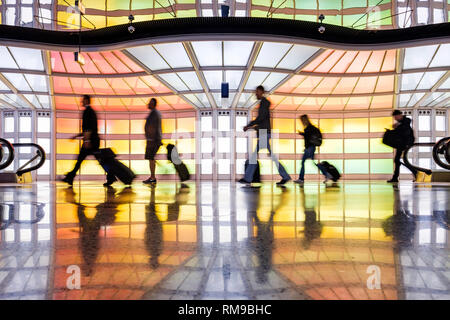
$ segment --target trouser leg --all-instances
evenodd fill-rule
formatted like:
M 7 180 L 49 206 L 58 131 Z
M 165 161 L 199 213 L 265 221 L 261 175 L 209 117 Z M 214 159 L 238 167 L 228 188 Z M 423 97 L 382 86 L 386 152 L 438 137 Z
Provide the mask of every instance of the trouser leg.
M 394 171 L 393 178 L 394 180 L 398 179 L 400 171 L 400 165 L 401 165 L 400 161 L 402 153 L 402 150 L 396 149 L 395 148 L 394 166 Z
M 258 145 L 257 146 L 253 152 L 250 156 L 249 161 L 249 163 L 246 170 L 245 171 L 244 180 L 246 180 L 248 182 L 252 182 L 253 178 L 254 175 L 257 168 L 257 157 L 259 148 Z M 259 140 L 258 143 L 259 145 Z
M 275 164 L 277 168 L 278 172 L 282 178 L 282 179 L 286 180 L 290 180 L 291 179 L 289 175 L 286 171 L 283 165 L 279 162 L 278 157 L 274 154 L 272 152 L 270 146 L 270 141 L 271 140 L 267 139 L 267 146 L 266 146 L 268 150 L 272 160 Z
M 77 172 L 80 168 L 82 163 L 85 159 L 87 156 L 91 154 L 91 150 L 85 148 L 81 148 L 80 152 L 78 156 L 77 161 L 72 171 L 67 174 L 68 177 L 72 179 L 75 177 Z
M 305 161 L 307 160 L 307 156 L 306 151 L 303 155 L 301 163 L 301 167 L 299 175 L 299 180 L 304 180 L 305 170 Z

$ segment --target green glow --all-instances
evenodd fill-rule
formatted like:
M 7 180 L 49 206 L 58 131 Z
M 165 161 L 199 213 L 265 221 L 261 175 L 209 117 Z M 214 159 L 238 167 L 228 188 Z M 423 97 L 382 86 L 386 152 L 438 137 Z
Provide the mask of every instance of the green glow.
M 345 139 L 344 142 L 344 152 L 347 153 L 368 153 L 369 151 L 369 140 L 367 139 Z
M 321 154 L 334 153 L 342 153 L 343 151 L 343 140 L 341 139 L 324 139 L 321 146 L 320 147 L 320 152 Z
M 370 153 L 392 153 L 393 149 L 392 148 L 388 146 L 383 144 L 381 138 L 372 138 L 374 139 L 370 139 Z
M 393 161 L 390 159 L 371 159 L 370 162 L 370 173 L 373 174 L 391 174 L 393 171 Z
M 344 160 L 345 168 L 345 173 L 348 174 L 368 174 L 369 172 L 369 160 L 367 159 L 346 159 L 348 160 Z

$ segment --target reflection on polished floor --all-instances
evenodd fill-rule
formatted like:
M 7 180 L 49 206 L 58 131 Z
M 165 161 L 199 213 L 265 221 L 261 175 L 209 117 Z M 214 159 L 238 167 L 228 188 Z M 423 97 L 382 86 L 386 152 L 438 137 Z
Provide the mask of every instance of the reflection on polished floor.
M 450 299 L 449 229 L 450 185 L 418 185 L 403 182 L 396 187 L 380 182 L 346 182 L 329 188 L 318 182 L 305 183 L 304 189 L 292 184 L 283 189 L 267 182 L 259 188 L 244 188 L 229 182 L 203 182 L 184 185 L 172 182 L 159 182 L 156 188 L 138 184 L 130 188 L 104 188 L 100 182 L 85 182 L 70 189 L 62 184 L 39 183 L 26 187 L 0 186 L 0 299 Z M 80 289 L 68 289 L 68 281 L 74 266 L 79 266 L 81 276 Z

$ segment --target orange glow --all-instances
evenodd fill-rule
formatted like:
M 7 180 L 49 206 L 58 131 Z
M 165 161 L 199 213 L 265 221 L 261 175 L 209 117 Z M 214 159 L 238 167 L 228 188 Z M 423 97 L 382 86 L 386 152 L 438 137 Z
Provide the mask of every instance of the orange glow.
M 113 69 L 113 68 L 105 59 L 99 52 L 90 52 L 88 54 L 92 62 L 100 72 L 100 73 L 105 74 L 113 74 L 117 72 Z
M 388 50 L 386 53 L 383 64 L 382 69 L 381 67 L 381 72 L 386 72 L 393 71 L 395 70 L 396 60 L 396 50 L 394 49 L 392 50 Z
M 358 78 L 354 77 L 342 77 L 339 82 L 335 88 L 333 92 L 335 94 L 350 94 L 355 86 L 358 80 Z
M 326 77 L 320 83 L 314 90 L 313 93 L 316 94 L 330 94 L 338 82 L 340 78 L 336 77 Z
M 291 78 L 279 88 L 278 87 L 277 92 L 288 93 L 292 92 L 306 77 L 301 75 L 296 75 Z
M 129 120 L 114 120 L 108 119 L 106 122 L 106 133 L 109 134 L 128 134 L 129 132 Z
M 345 109 L 368 109 L 370 104 L 371 98 L 371 97 L 366 96 L 368 97 L 351 97 L 348 102 Z
M 327 98 L 313 98 L 309 97 L 304 100 L 302 104 L 298 109 L 299 110 L 319 110 L 321 106 L 322 106 L 326 99 Z
M 54 92 L 57 93 L 72 93 L 72 89 L 71 84 L 68 78 L 66 77 L 59 77 L 53 76 L 55 77 L 52 77 Z
M 380 76 L 378 79 L 377 85 L 375 91 L 376 92 L 393 92 L 394 88 L 394 75 L 389 75 L 387 76 Z
M 294 93 L 309 93 L 322 81 L 323 77 L 308 76 L 294 91 Z
M 329 97 L 323 106 L 322 106 L 321 110 L 343 110 L 349 98 L 347 97 L 330 97 L 330 99 Z
M 192 109 L 193 107 L 182 99 L 179 97 L 174 95 L 172 96 L 165 96 L 163 99 L 170 105 L 175 109 Z
M 130 77 L 128 78 L 123 78 L 124 82 L 138 94 L 150 94 L 155 92 L 144 82 L 143 82 L 141 78 L 137 77 Z
M 347 51 L 330 71 L 330 73 L 342 73 L 346 72 L 351 63 L 358 53 L 358 51 Z
M 56 132 L 59 133 L 79 133 L 80 129 L 80 120 L 78 119 L 74 119 L 56 118 Z
M 372 77 L 363 77 L 359 78 L 359 80 L 353 92 L 354 94 L 363 93 L 373 93 L 375 86 L 377 78 L 378 77 L 374 76 Z
M 372 100 L 372 102 L 370 106 L 371 109 L 391 109 L 393 106 L 393 96 L 391 95 L 385 95 L 381 96 L 374 96 Z
M 158 93 L 168 93 L 172 91 L 169 89 L 159 81 L 157 79 L 150 75 L 147 76 L 145 76 L 141 77 L 142 81 L 147 85 L 151 87 L 152 90 Z
M 322 53 L 305 67 L 304 69 L 303 67 L 303 71 L 306 71 L 311 72 L 326 59 L 332 54 L 333 50 L 327 49 L 329 50 L 326 50 Z
M 386 51 L 373 51 L 364 69 L 364 73 L 371 72 L 378 72 L 380 71 L 384 56 Z
M 59 52 L 51 51 L 51 66 L 53 72 L 81 73 L 92 74 L 111 74 L 137 72 L 143 72 L 144 70 L 119 51 L 103 52 L 81 52 L 85 60 L 85 64 L 81 66 L 74 61 L 73 52 Z
M 78 100 L 74 97 L 67 97 L 55 96 L 54 99 L 55 99 L 55 103 L 56 109 L 63 110 L 78 110 Z
M 107 81 L 116 94 L 121 95 L 134 95 L 135 93 L 132 88 L 127 83 L 124 79 L 118 78 L 113 78 L 111 79 L 107 79 Z
M 356 57 L 353 61 L 349 68 L 347 69 L 347 73 L 361 73 L 365 65 L 367 60 L 371 53 L 370 51 L 360 51 Z
M 345 51 L 337 50 L 336 50 L 329 56 L 328 56 L 326 60 L 321 63 L 319 67 L 318 67 L 313 71 L 323 73 L 328 73 L 338 61 L 345 53 Z
M 94 90 L 91 85 L 88 79 L 84 78 L 69 78 L 70 83 L 71 82 L 73 90 L 75 94 L 94 94 Z

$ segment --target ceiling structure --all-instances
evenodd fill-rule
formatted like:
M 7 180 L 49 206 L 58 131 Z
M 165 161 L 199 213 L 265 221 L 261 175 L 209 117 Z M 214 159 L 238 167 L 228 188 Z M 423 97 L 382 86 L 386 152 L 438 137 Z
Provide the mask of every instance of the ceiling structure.
M 158 97 L 161 110 L 172 110 L 229 108 L 248 109 L 256 104 L 253 92 L 256 86 L 262 84 L 271 95 L 272 107 L 276 110 L 360 110 L 402 107 L 446 107 L 450 106 L 450 44 L 440 44 L 400 49 L 369 51 L 351 51 L 326 49 L 304 45 L 261 41 L 200 41 L 163 43 L 103 52 L 83 52 L 84 66 L 75 62 L 73 52 L 61 52 L 24 48 L 0 46 L 0 106 L 4 109 L 39 109 L 78 110 L 81 94 L 93 95 L 95 108 L 104 111 L 145 111 L 148 100 L 152 97 Z M 221 82 L 229 82 L 229 99 L 221 99 Z
M 428 1 L 418 0 L 335 0 L 227 0 L 230 6 L 230 16 L 291 19 L 317 22 L 320 14 L 325 14 L 325 23 L 360 29 L 374 28 L 384 29 L 401 28 L 423 24 L 447 22 L 450 6 L 447 0 L 432 0 Z M 87 29 L 100 28 L 127 23 L 129 14 L 133 14 L 136 22 L 141 21 L 176 18 L 220 16 L 220 8 L 224 0 L 109 0 L 105 1 L 91 0 L 82 0 L 86 10 L 81 26 Z M 77 11 L 74 7 L 74 0 L 2 0 L 0 4 L 0 23 L 5 24 L 59 30 L 70 30 L 80 28 L 80 18 Z

